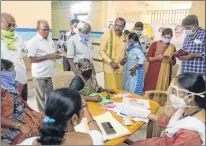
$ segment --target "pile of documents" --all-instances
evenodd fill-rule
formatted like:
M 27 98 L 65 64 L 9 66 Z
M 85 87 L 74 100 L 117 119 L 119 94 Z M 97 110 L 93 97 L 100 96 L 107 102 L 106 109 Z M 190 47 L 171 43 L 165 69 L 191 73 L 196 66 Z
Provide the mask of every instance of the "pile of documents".
M 151 113 L 150 109 L 149 100 L 139 99 L 132 98 L 128 98 L 124 97 L 122 103 L 113 103 L 115 106 L 112 108 L 107 108 L 107 109 L 117 113 L 119 116 L 126 117 L 130 116 L 132 120 L 137 121 L 142 121 L 148 123 L 149 119 L 147 117 L 149 113 Z

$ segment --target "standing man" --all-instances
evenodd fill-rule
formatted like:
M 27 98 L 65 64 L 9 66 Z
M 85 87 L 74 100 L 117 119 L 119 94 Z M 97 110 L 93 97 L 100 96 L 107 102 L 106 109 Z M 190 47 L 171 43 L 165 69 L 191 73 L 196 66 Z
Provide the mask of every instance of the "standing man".
M 49 30 L 50 30 L 48 22 L 45 20 L 39 20 L 37 23 L 37 35 L 32 38 L 28 43 L 27 48 L 28 46 L 28 56 L 32 65 L 32 71 L 33 81 L 35 86 L 37 103 L 40 111 L 44 113 L 44 106 L 49 93 L 53 91 L 52 76 L 55 75 L 56 67 L 56 59 L 62 58 L 60 54 L 55 52 L 57 51 L 53 42 L 52 38 L 49 37 Z
M 114 89 L 122 89 L 122 77 L 123 67 L 120 63 L 122 62 L 124 58 L 127 45 L 126 37 L 124 33 L 122 31 L 124 30 L 126 23 L 126 22 L 122 17 L 121 19 L 120 17 L 115 20 L 114 28 L 104 34 L 103 35 L 100 42 L 100 54 L 103 60 L 104 68 L 104 72 L 105 88 Z
M 149 37 L 143 34 L 142 35 L 143 29 L 143 23 L 141 22 L 136 22 L 134 28 L 135 28 L 134 32 L 137 33 L 137 34 L 139 38 L 139 40 L 145 54 L 147 54 L 148 50 L 149 47 L 152 41 Z
M 24 41 L 19 37 L 21 36 L 16 35 L 15 31 L 16 25 L 17 27 L 16 23 L 15 18 L 11 15 L 7 13 L 1 13 L 1 59 L 5 59 L 9 60 L 13 62 L 15 68 L 14 69 L 16 72 L 16 81 L 20 82 L 23 86 L 22 94 L 22 98 L 26 101 L 27 101 L 28 90 L 27 85 L 27 77 L 25 64 L 23 60 L 24 53 L 28 52 L 27 51 L 25 48 L 25 46 Z
M 188 55 L 180 57 L 181 60 L 183 60 L 182 63 L 182 73 L 186 72 L 190 72 L 199 73 L 203 75 L 205 79 L 206 69 L 206 50 L 205 46 L 206 40 L 205 33 L 205 29 L 199 27 L 198 17 L 195 15 L 188 15 L 182 22 L 182 26 L 183 26 L 185 30 L 185 34 L 187 35 L 184 41 L 183 48 L 183 50 L 189 53 Z
M 91 26 L 89 22 L 87 21 L 80 21 L 77 26 L 77 34 L 71 37 L 67 43 L 67 49 L 68 47 L 67 55 L 68 61 L 71 67 L 71 68 L 75 75 L 79 75 L 78 66 L 78 64 L 79 60 L 84 58 L 88 59 L 92 63 L 92 67 L 94 72 L 93 71 L 94 76 L 96 74 L 95 71 L 93 63 L 92 52 L 93 46 L 92 48 L 92 43 L 90 42 L 91 32 Z
M 58 39 L 57 46 L 59 51 L 66 55 L 67 53 L 67 49 L 68 51 L 66 43 L 71 37 L 72 36 L 76 34 L 77 32 L 77 25 L 79 22 L 80 21 L 76 19 L 72 19 L 70 22 L 70 27 L 69 31 L 62 33 L 59 40 Z M 63 59 L 63 63 L 64 71 L 70 71 L 70 66 L 68 62 L 68 60 L 64 55 Z

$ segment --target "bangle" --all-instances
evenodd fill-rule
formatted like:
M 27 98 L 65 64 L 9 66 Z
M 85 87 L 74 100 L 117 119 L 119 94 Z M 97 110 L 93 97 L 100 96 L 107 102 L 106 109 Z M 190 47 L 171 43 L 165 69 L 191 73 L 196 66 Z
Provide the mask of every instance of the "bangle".
M 96 120 L 91 120 L 93 121 L 89 121 L 88 124 L 89 126 L 90 123 L 95 121 L 96 123 Z
M 23 124 L 21 123 L 20 123 L 15 126 L 16 130 L 17 128 L 18 130 L 22 128 Z

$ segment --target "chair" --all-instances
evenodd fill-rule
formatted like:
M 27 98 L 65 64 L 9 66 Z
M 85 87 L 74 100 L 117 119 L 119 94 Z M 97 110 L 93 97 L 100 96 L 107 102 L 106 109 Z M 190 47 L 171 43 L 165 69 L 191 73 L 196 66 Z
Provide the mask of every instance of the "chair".
M 157 113 L 155 114 L 158 116 L 164 115 L 165 105 L 167 101 L 168 92 L 171 86 L 169 86 L 167 91 L 154 90 L 150 91 L 146 91 L 144 97 L 148 99 L 152 100 L 156 102 L 160 105 L 160 107 Z M 158 137 L 160 136 L 163 129 L 157 126 L 157 124 L 151 121 L 149 121 L 147 129 L 147 134 L 146 138 Z M 153 98 L 153 96 L 154 94 L 158 94 L 159 96 L 155 98 Z M 174 78 L 173 78 L 170 84 L 170 85 L 174 82 Z
M 69 87 L 70 84 L 72 80 L 75 76 L 75 74 L 71 71 L 63 71 L 65 72 L 60 72 L 55 75 L 52 77 L 53 87 L 55 89 L 67 87 Z

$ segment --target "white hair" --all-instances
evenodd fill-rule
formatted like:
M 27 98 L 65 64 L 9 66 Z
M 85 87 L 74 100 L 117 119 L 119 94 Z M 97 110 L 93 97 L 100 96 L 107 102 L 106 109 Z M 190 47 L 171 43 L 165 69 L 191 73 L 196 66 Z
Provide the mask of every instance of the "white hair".
M 91 31 L 91 23 L 89 21 L 85 20 L 86 21 L 80 21 L 77 26 L 77 29 L 79 33 L 81 33 L 85 34 Z

